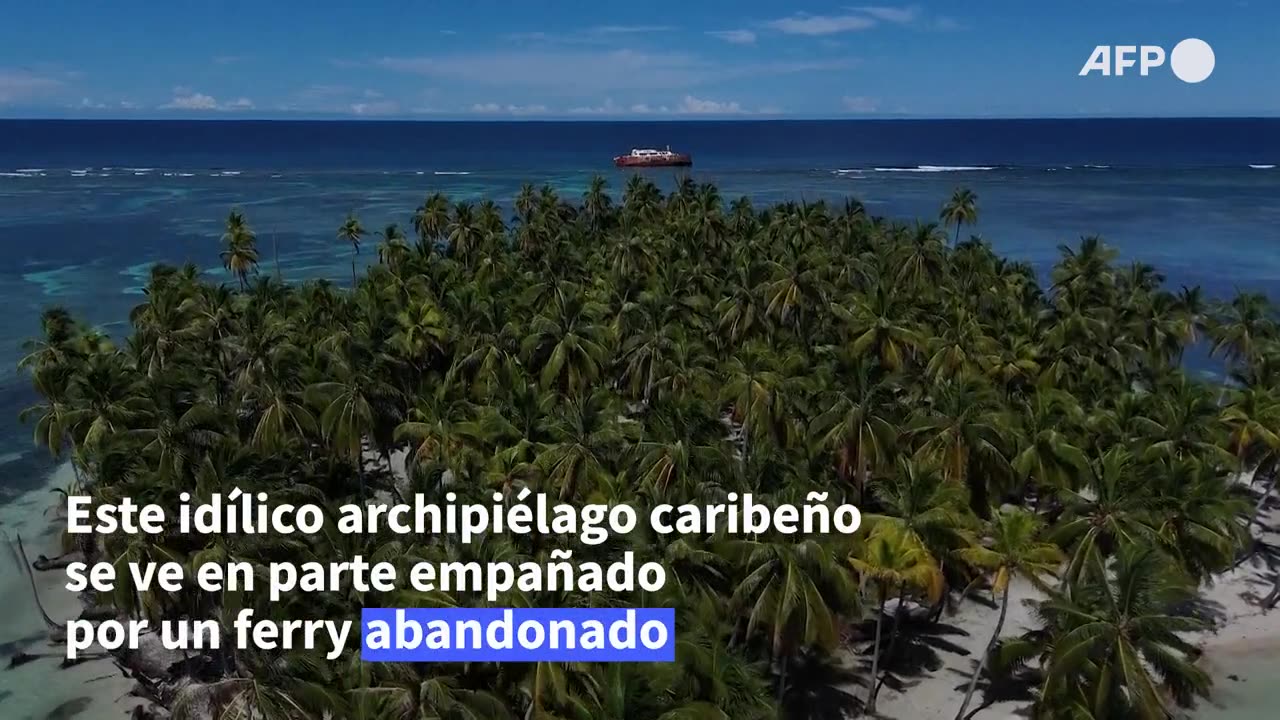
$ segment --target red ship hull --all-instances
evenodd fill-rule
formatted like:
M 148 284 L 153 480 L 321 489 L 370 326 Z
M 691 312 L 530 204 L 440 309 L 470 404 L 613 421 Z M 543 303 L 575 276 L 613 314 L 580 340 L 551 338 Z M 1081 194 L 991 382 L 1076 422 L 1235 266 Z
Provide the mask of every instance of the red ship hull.
M 692 165 L 692 159 L 690 155 L 684 154 L 675 154 L 669 157 L 638 157 L 626 155 L 614 157 L 615 167 L 687 167 Z

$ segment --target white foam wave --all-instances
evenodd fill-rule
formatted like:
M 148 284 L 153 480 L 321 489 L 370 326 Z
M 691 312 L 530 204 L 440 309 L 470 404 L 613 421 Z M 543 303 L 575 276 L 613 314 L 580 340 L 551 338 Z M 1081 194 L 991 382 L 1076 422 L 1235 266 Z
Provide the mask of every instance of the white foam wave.
M 1272 169 L 1276 168 L 1276 165 L 1272 164 L 1250 164 L 1249 167 L 1253 169 Z
M 920 173 L 963 172 L 986 171 L 994 170 L 995 166 L 946 166 L 920 165 L 912 168 L 900 167 L 877 167 L 873 169 L 877 172 L 897 172 Z
M 1086 164 L 1082 167 L 1093 169 L 1110 169 L 1110 165 L 1090 164 Z
M 45 169 L 43 168 L 26 168 L 22 169 L 18 169 L 14 172 L 25 174 L 39 173 L 43 173 Z
M 155 168 L 147 167 L 126 167 L 121 169 L 137 173 L 141 173 L 150 172 L 155 170 Z
M 425 174 L 424 171 L 417 171 L 415 174 L 419 176 L 421 176 Z
M 468 171 L 434 171 L 433 174 L 438 176 L 445 175 L 443 176 L 455 175 L 466 176 L 472 173 Z

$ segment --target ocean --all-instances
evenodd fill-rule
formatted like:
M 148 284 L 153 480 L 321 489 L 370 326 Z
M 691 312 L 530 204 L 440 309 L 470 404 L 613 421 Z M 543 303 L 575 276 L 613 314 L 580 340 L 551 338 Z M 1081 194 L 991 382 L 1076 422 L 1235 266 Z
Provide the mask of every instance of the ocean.
M 971 229 L 999 251 L 1046 271 L 1059 256 L 1058 246 L 1097 233 L 1128 258 L 1156 264 L 1171 286 L 1200 285 L 1212 296 L 1226 297 L 1240 289 L 1276 294 L 1280 277 L 1280 119 L 1068 119 L 1042 120 L 591 122 L 498 122 L 0 121 L 0 328 L 0 418 L 0 505 L 0 532 L 13 533 L 17 520 L 43 509 L 30 493 L 47 485 L 54 466 L 16 415 L 36 398 L 16 369 L 24 341 L 37 333 L 40 310 L 60 304 L 121 338 L 152 263 L 196 261 L 212 278 L 228 280 L 218 258 L 222 223 L 231 207 L 241 208 L 258 235 L 264 269 L 269 269 L 274 245 L 286 280 L 322 277 L 349 283 L 349 248 L 334 235 L 350 210 L 372 231 L 394 221 L 408 229 L 412 212 L 426 194 L 441 190 L 455 199 L 494 198 L 508 209 L 522 182 L 550 183 L 566 198 L 578 197 L 597 173 L 619 194 L 629 174 L 613 169 L 611 158 L 634 147 L 670 147 L 694 155 L 693 179 L 717 183 L 726 200 L 745 194 L 761 201 L 859 198 L 874 215 L 932 220 L 955 186 L 968 186 L 978 194 L 980 221 Z M 650 170 L 657 182 L 670 186 L 678 171 Z

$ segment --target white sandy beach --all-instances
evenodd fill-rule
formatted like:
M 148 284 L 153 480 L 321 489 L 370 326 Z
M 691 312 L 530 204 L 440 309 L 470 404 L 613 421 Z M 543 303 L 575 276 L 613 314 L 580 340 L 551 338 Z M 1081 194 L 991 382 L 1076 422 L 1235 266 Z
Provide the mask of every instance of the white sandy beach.
M 68 718 L 79 720 L 121 720 L 141 701 L 128 695 L 134 685 L 109 658 L 91 660 L 66 669 L 58 669 L 65 652 L 61 644 L 51 645 L 44 623 L 35 605 L 27 577 L 19 567 L 16 555 L 10 553 L 6 542 L 0 560 L 0 608 L 5 609 L 0 625 L 0 716 L 6 720 L 50 720 Z M 68 487 L 74 478 L 70 465 L 64 464 L 51 474 L 45 485 L 0 508 L 0 529 L 11 541 L 20 534 L 30 561 L 42 554 L 53 557 L 61 554 L 60 535 L 52 519 L 52 509 L 60 499 L 49 490 Z M 40 598 L 49 616 L 60 622 L 79 616 L 83 609 L 76 595 L 64 589 L 65 572 L 53 570 L 34 573 Z M 10 657 L 18 652 L 47 656 L 8 670 Z
M 1217 628 L 1193 637 L 1205 650 L 1202 662 L 1215 679 L 1211 702 L 1203 703 L 1188 717 L 1221 720 L 1274 719 L 1280 700 L 1280 608 L 1264 615 L 1256 603 L 1271 590 L 1275 576 L 1257 556 L 1237 569 L 1219 576 L 1214 585 L 1203 590 L 1202 596 L 1220 617 Z M 953 720 L 976 661 L 995 629 L 999 611 L 975 602 L 964 602 L 954 615 L 944 615 L 942 622 L 962 628 L 970 634 L 947 638 L 970 651 L 969 657 L 941 651 L 944 667 L 909 681 L 905 692 L 896 692 L 885 686 L 876 702 L 879 716 L 904 720 Z M 1010 607 L 1002 635 L 1013 636 L 1035 627 L 1035 619 L 1027 602 L 1042 598 L 1032 584 L 1021 580 L 1011 584 Z M 1026 703 L 1008 702 L 994 704 L 976 715 L 976 720 L 1025 720 Z M 1280 515 L 1273 502 L 1270 510 L 1261 514 L 1262 540 L 1270 545 L 1280 544 Z M 970 706 L 970 711 L 982 701 L 980 691 Z M 857 660 L 849 656 L 845 663 L 855 667 Z M 853 690 L 863 697 L 866 689 L 859 687 Z

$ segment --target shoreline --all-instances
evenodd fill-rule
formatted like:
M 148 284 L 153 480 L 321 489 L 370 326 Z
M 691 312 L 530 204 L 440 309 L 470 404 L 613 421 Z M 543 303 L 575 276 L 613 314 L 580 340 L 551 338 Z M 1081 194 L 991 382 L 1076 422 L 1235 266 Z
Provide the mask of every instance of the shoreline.
M 1187 637 L 1203 651 L 1199 663 L 1214 679 L 1210 698 L 1199 701 L 1194 709 L 1181 711 L 1179 717 L 1187 719 L 1248 720 L 1274 717 L 1273 709 L 1280 705 L 1280 684 L 1267 684 L 1266 679 L 1280 676 L 1280 607 L 1266 612 L 1255 604 L 1271 590 L 1274 580 L 1265 558 L 1256 554 L 1238 567 L 1215 576 L 1213 585 L 1200 588 L 1200 601 L 1214 617 L 1210 628 Z M 878 716 L 900 720 L 954 720 L 976 660 L 990 639 L 1000 610 L 987 606 L 988 596 L 979 593 L 965 600 L 952 614 L 944 614 L 939 624 L 960 632 L 945 638 L 968 651 L 969 655 L 939 649 L 940 667 L 904 678 L 901 693 L 885 685 L 877 701 Z M 1043 597 L 1028 581 L 1019 578 L 1010 584 L 1009 610 L 1002 636 L 1015 636 L 1036 626 L 1030 603 Z M 1280 547 L 1280 504 L 1275 493 L 1253 528 L 1253 536 L 1269 547 Z M 975 720 L 1024 720 L 1029 701 L 996 702 L 975 715 Z M 857 668 L 860 658 L 848 645 L 838 652 L 848 666 Z M 866 688 L 858 684 L 845 689 L 865 698 Z M 981 693 L 975 695 L 974 708 L 981 702 Z M 1248 476 L 1239 476 L 1238 482 L 1247 482 Z
M 0 717 L 19 719 L 72 718 L 76 720 L 117 720 L 128 716 L 135 706 L 147 705 L 144 699 L 130 695 L 136 683 L 125 676 L 109 655 L 93 658 L 67 668 L 59 667 L 65 654 L 62 645 L 50 643 L 46 627 L 34 603 L 28 578 L 16 566 L 18 554 L 5 552 L 9 559 L 0 559 L 0 600 L 8 610 L 0 629 Z M 41 553 L 53 558 L 61 553 L 59 528 L 52 513 L 45 512 L 55 504 L 51 490 L 66 487 L 74 477 L 69 462 L 62 462 L 50 473 L 41 487 L 32 489 L 0 508 L 0 529 L 11 542 L 20 533 L 30 561 Z M 41 603 L 51 618 L 60 623 L 79 616 L 84 608 L 79 596 L 65 589 L 65 573 L 60 570 L 32 571 Z M 9 659 L 21 651 L 40 657 L 10 669 Z

